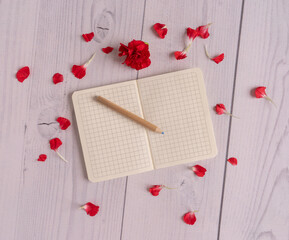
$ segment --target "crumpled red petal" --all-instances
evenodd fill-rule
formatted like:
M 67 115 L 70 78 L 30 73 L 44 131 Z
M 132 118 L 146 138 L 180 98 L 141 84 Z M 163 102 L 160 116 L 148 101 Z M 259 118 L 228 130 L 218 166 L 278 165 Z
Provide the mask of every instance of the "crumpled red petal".
M 53 138 L 55 139 L 51 139 L 49 142 L 50 144 L 50 148 L 55 151 L 62 145 L 62 141 L 58 138 Z
M 76 78 L 81 79 L 86 75 L 86 67 L 83 66 L 85 65 L 78 66 L 80 65 L 73 65 L 72 70 L 72 72 Z
M 267 95 L 265 89 L 266 91 L 266 87 L 262 86 L 261 87 L 257 87 L 255 90 L 255 94 L 256 98 L 263 98 Z
M 90 32 L 92 33 L 83 34 L 82 36 L 85 41 L 88 42 L 92 40 L 94 36 L 94 32 Z
M 204 39 L 208 38 L 210 35 L 208 31 L 208 27 L 212 24 L 210 22 L 209 24 L 201 26 L 200 26 L 195 30 L 198 32 L 198 36 Z
M 57 83 L 63 82 L 63 75 L 59 73 L 55 73 L 53 76 L 53 80 L 54 84 L 59 84 Z
M 224 53 L 221 54 L 213 58 L 211 58 L 211 60 L 218 64 L 224 60 Z
M 159 36 L 160 38 L 164 39 L 168 31 L 168 30 L 165 24 L 157 23 L 153 25 L 153 27 Z
M 114 48 L 113 48 L 109 46 L 105 48 L 102 48 L 102 51 L 107 54 L 108 54 L 113 51 Z
M 174 54 L 175 58 L 178 60 L 180 60 L 186 58 L 187 56 L 186 52 L 182 51 L 176 51 Z
M 90 202 L 87 202 L 86 204 L 81 207 L 81 209 L 84 209 L 86 211 L 87 215 L 91 216 L 95 216 L 99 211 L 99 206 L 97 206 Z
M 183 217 L 183 219 L 185 223 L 190 225 L 194 225 L 195 221 L 196 223 L 196 218 L 195 213 L 191 211 L 191 212 L 186 213 Z
M 153 186 L 149 189 L 150 193 L 154 196 L 158 196 L 160 191 L 162 190 L 163 186 L 164 185 L 155 185 Z
M 193 29 L 189 27 L 188 29 L 187 27 L 187 35 L 192 42 L 198 35 L 199 37 L 199 32 L 194 29 Z
M 237 159 L 233 157 L 231 159 L 230 157 L 227 161 L 231 163 L 233 166 L 237 165 Z
M 19 82 L 23 82 L 30 74 L 30 70 L 28 66 L 26 66 L 18 70 L 18 72 L 16 74 L 16 78 L 17 78 Z
M 218 104 L 215 106 L 215 110 L 218 115 L 221 115 L 227 112 L 227 111 L 224 104 Z
M 47 155 L 45 154 L 40 154 L 38 160 L 36 161 L 43 161 L 43 162 L 47 159 Z
M 71 124 L 71 122 L 67 119 L 62 117 L 58 117 L 57 120 L 58 124 L 59 122 L 60 127 L 62 130 L 66 130 Z
M 199 165 L 196 165 L 192 167 L 192 169 L 197 176 L 202 177 L 204 176 L 207 170 L 205 170 L 207 169 Z

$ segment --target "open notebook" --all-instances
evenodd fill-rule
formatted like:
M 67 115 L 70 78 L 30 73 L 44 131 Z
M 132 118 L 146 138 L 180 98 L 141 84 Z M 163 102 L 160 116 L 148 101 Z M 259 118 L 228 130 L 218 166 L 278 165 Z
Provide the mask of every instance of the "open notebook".
M 157 169 L 214 157 L 217 151 L 213 129 L 209 111 L 204 83 L 201 70 L 195 68 L 132 81 L 120 83 L 74 92 L 72 97 L 88 176 L 89 180 L 93 182 L 101 181 Z M 134 122 L 95 100 L 96 95 L 102 96 L 124 108 L 146 119 L 161 128 L 165 133 L 164 135 L 153 132 Z

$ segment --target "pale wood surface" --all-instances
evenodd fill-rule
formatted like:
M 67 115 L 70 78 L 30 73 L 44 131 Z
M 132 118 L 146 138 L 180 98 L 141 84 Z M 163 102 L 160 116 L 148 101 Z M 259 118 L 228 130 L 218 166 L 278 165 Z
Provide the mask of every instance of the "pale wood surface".
M 113 0 L 87 1 L 69 0 L 37 1 L 5 0 L 0 2 L 0 25 L 1 29 L 0 46 L 0 207 L 0 239 L 98 239 L 102 240 L 113 239 L 209 239 L 289 239 L 289 184 L 288 147 L 289 141 L 288 118 L 289 114 L 288 83 L 289 2 L 269 0 L 263 1 L 239 1 L 221 0 L 193 1 Z M 199 162 L 209 170 L 204 178 L 197 178 L 189 168 L 192 164 L 183 165 L 100 183 L 89 183 L 86 174 L 75 121 L 72 110 L 71 95 L 72 91 L 184 69 L 197 66 L 203 70 L 210 107 L 220 102 L 224 103 L 228 110 L 232 109 L 241 119 L 231 120 L 226 116 L 218 116 L 211 110 L 219 153 L 215 159 Z M 125 44 L 134 38 L 144 40 L 150 44 L 152 66 L 138 72 L 121 64 L 123 60 L 117 57 L 115 51 L 109 55 L 103 54 L 100 49 L 109 45 L 117 49 L 120 42 Z M 186 26 L 193 28 L 212 21 L 211 37 L 206 40 L 196 39 L 186 60 L 175 61 L 171 53 L 184 47 L 184 34 Z M 100 51 L 87 70 L 87 76 L 81 80 L 75 78 L 70 71 L 72 64 L 83 64 L 95 50 Z M 268 93 L 277 103 L 277 108 L 262 99 L 254 99 L 249 90 L 259 85 L 268 86 Z M 49 149 L 48 140 L 53 137 L 60 137 L 63 141 L 60 151 L 71 163 L 65 164 Z M 77 208 L 88 201 L 99 203 L 100 213 L 92 218 Z M 169 35 L 163 40 L 159 39 L 151 29 L 155 22 L 167 23 Z M 206 43 L 211 54 L 225 53 L 225 60 L 219 66 L 207 60 L 203 48 Z M 165 184 L 178 190 L 163 190 L 159 197 L 153 197 L 146 191 L 151 184 Z M 31 76 L 21 84 L 15 78 L 16 71 L 25 64 L 31 67 Z M 190 227 L 182 222 L 182 215 L 190 210 L 198 210 L 196 224 Z M 72 120 L 72 127 L 65 131 L 59 130 L 54 119 L 61 115 Z M 95 31 L 95 39 L 88 44 L 81 39 L 81 33 Z M 54 85 L 51 78 L 55 72 L 63 73 L 65 81 L 58 85 Z M 226 157 L 235 156 L 240 162 L 235 168 L 226 162 Z M 48 155 L 48 160 L 44 163 L 35 161 L 42 152 Z

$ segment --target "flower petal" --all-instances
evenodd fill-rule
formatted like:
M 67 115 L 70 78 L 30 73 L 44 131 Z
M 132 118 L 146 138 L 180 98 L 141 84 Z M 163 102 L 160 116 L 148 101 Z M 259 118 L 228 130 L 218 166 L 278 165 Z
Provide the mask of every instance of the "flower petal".
M 47 159 L 47 155 L 45 154 L 40 154 L 38 160 L 36 161 L 43 161 L 43 162 Z
M 222 104 L 218 104 L 215 106 L 215 110 L 218 115 L 221 115 L 227 112 L 227 111 L 224 104 L 220 103 Z
M 210 35 L 208 31 L 208 27 L 212 24 L 210 22 L 209 24 L 201 26 L 200 26 L 195 30 L 198 32 L 198 36 L 204 39 L 208 38 Z
M 55 151 L 62 145 L 62 141 L 58 138 L 53 138 L 55 139 L 51 139 L 49 142 L 50 144 L 50 148 Z
M 224 60 L 224 53 L 221 54 L 213 58 L 211 58 L 211 60 L 218 64 Z
M 164 39 L 168 31 L 168 30 L 165 24 L 157 23 L 153 25 L 153 27 L 159 36 L 160 38 Z
M 255 89 L 255 94 L 256 98 L 263 98 L 267 95 L 265 89 L 266 91 L 266 87 L 262 86 L 258 87 Z
M 102 48 L 102 51 L 107 54 L 108 54 L 113 51 L 114 48 L 113 48 L 109 46 L 105 48 Z
M 92 33 L 83 34 L 82 36 L 85 41 L 88 42 L 92 40 L 94 36 L 94 32 L 90 32 Z
M 69 120 L 65 118 L 61 117 L 58 117 L 57 120 L 58 124 L 59 122 L 60 127 L 62 130 L 66 130 L 71 124 Z
M 150 193 L 154 196 L 158 196 L 160 191 L 162 190 L 163 186 L 164 185 L 155 185 L 153 186 L 149 189 Z
M 81 79 L 86 75 L 86 67 L 85 69 L 84 65 L 78 66 L 80 65 L 73 65 L 72 70 L 72 72 L 76 78 Z
M 63 82 L 63 75 L 59 73 L 55 73 L 53 76 L 53 80 L 54 84 L 59 84 L 57 83 Z
M 205 170 L 207 169 L 199 165 L 196 165 L 192 167 L 192 169 L 197 176 L 202 177 L 204 176 L 207 170 Z
M 183 217 L 183 219 L 185 223 L 190 225 L 194 225 L 195 221 L 196 223 L 196 218 L 195 213 L 191 211 L 191 212 L 186 213 Z
M 174 54 L 175 58 L 178 60 L 180 60 L 186 58 L 187 56 L 186 52 L 182 51 L 176 51 Z
M 30 74 L 30 70 L 28 66 L 26 66 L 18 70 L 18 72 L 16 74 L 16 78 L 17 78 L 19 82 L 23 82 Z
M 198 35 L 199 37 L 199 32 L 194 29 L 190 28 L 187 28 L 187 35 L 189 38 L 189 39 L 193 41 Z
M 227 161 L 231 163 L 233 166 L 237 165 L 237 159 L 233 157 L 231 159 L 230 157 Z
M 86 211 L 87 215 L 91 216 L 95 216 L 99 211 L 99 206 L 97 206 L 90 202 L 88 202 L 80 208 L 84 209 Z

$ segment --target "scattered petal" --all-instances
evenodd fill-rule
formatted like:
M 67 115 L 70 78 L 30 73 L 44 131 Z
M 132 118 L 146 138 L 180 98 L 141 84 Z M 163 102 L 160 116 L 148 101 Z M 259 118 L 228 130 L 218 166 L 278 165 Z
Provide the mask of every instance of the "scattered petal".
M 63 75 L 59 73 L 55 73 L 53 77 L 53 80 L 54 84 L 59 84 L 57 83 L 63 82 Z
M 62 117 L 58 117 L 57 120 L 57 121 L 60 125 L 60 127 L 62 130 L 66 130 L 71 124 L 71 122 L 67 119 Z
M 207 57 L 211 60 L 218 64 L 224 60 L 224 53 L 221 54 L 213 58 L 214 57 L 210 57 L 209 53 L 208 55 L 207 47 L 205 45 L 205 52 Z
M 114 48 L 113 48 L 109 46 L 105 48 L 102 48 L 102 51 L 107 54 L 108 54 L 113 51 Z
M 205 170 L 207 169 L 199 165 L 196 165 L 192 167 L 192 169 L 197 176 L 202 177 L 204 176 L 207 170 Z
M 47 159 L 47 155 L 45 154 L 40 154 L 38 160 L 36 161 L 43 161 L 43 162 Z
M 162 190 L 163 186 L 164 185 L 155 185 L 149 189 L 150 193 L 154 196 L 158 196 L 160 191 Z
M 187 57 L 187 55 L 185 51 L 176 51 L 174 54 L 175 58 L 178 60 L 179 60 L 183 59 Z
M 58 148 L 62 145 L 62 141 L 58 138 L 53 138 L 55 139 L 51 139 L 49 142 L 50 144 L 50 148 L 55 151 L 57 151 Z
M 196 30 L 198 32 L 198 36 L 199 36 L 204 39 L 208 38 L 210 35 L 208 31 L 209 26 L 213 23 L 209 23 L 209 24 L 203 26 L 199 26 Z
M 153 27 L 159 36 L 160 38 L 164 39 L 168 31 L 168 30 L 165 24 L 157 23 L 153 25 Z
M 85 41 L 88 42 L 92 40 L 94 36 L 94 32 L 90 32 L 92 33 L 83 34 L 82 36 Z
M 195 212 L 191 212 L 193 211 L 186 213 L 183 218 L 183 219 L 185 223 L 191 225 L 195 225 L 193 224 L 197 221 L 196 220 Z
M 194 29 L 190 28 L 187 28 L 187 35 L 189 38 L 189 40 L 193 41 L 198 35 L 199 37 L 199 32 Z
M 90 202 L 87 202 L 86 204 L 81 207 L 81 209 L 84 209 L 86 211 L 87 215 L 91 216 L 95 216 L 99 211 L 99 206 L 97 206 Z
M 255 94 L 256 98 L 264 98 L 270 102 L 276 107 L 278 106 L 275 103 L 271 98 L 267 96 L 266 91 L 266 87 L 262 86 L 258 87 L 255 90 Z
M 231 163 L 233 166 L 237 165 L 237 159 L 233 157 L 231 159 L 230 157 L 227 161 Z
M 72 70 L 72 72 L 76 78 L 82 79 L 86 74 L 86 69 L 87 67 L 93 59 L 95 57 L 96 53 L 94 53 L 90 59 L 83 65 L 73 65 Z
M 19 82 L 23 82 L 30 74 L 30 70 L 28 66 L 26 66 L 18 70 L 18 72 L 16 74 L 16 78 L 17 78 Z
M 236 118 L 240 119 L 236 116 L 235 116 L 228 112 L 227 111 L 224 104 L 220 103 L 221 104 L 216 104 L 215 109 L 216 113 L 219 115 L 225 114 L 231 116 L 235 118 Z

